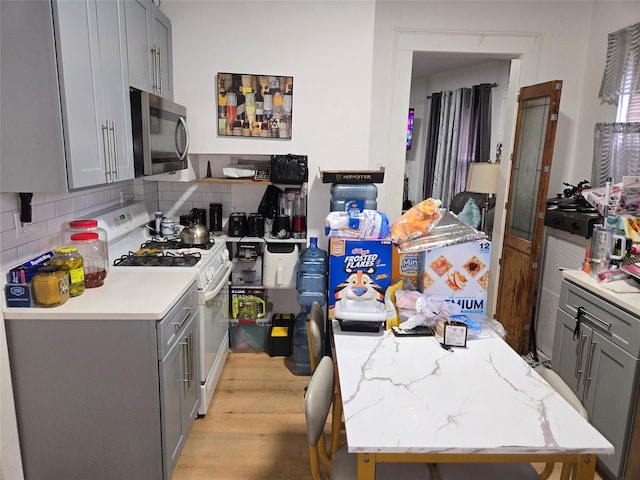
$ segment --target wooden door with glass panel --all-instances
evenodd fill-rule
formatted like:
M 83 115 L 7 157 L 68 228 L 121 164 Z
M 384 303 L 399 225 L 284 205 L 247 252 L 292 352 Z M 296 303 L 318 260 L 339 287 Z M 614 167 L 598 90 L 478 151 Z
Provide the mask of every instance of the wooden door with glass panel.
M 503 324 L 506 332 L 506 340 L 518 353 L 525 354 L 529 347 L 531 321 L 534 314 L 540 252 L 542 242 L 544 217 L 562 86 L 562 81 L 556 80 L 550 82 L 524 87 L 520 90 L 518 111 L 506 213 L 506 222 L 501 260 L 496 311 L 496 319 Z

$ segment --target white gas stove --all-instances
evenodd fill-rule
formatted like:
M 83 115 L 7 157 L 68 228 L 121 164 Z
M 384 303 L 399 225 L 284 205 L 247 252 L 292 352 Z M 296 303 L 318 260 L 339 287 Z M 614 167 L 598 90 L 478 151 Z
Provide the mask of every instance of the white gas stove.
M 229 350 L 229 304 L 228 279 L 233 267 L 224 237 L 211 237 L 211 241 L 204 245 L 184 245 L 177 237 L 168 239 L 151 236 L 149 224 L 152 219 L 143 202 L 135 202 L 101 211 L 91 218 L 98 220 L 98 225 L 106 231 L 110 265 L 110 269 L 148 269 L 150 274 L 158 269 L 181 269 L 196 270 L 198 274 L 197 278 L 199 313 L 198 319 L 199 327 L 199 372 L 201 384 L 199 415 L 205 415 Z

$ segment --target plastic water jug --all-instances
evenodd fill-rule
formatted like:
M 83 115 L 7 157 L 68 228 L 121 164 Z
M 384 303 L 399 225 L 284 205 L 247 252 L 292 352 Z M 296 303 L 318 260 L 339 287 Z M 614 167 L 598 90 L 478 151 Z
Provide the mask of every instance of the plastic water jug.
M 368 209 L 377 210 L 377 195 L 378 191 L 376 185 L 371 183 L 367 184 L 341 184 L 337 183 L 332 185 L 331 192 L 330 211 L 344 211 L 350 201 L 355 201 L 359 203 L 361 208 Z
M 293 358 L 294 362 L 293 367 L 293 373 L 296 375 L 311 375 L 311 368 L 309 356 L 309 351 L 307 335 L 307 322 L 308 316 L 307 312 L 301 312 L 296 317 L 294 325 L 293 342 Z
M 302 306 L 311 306 L 315 300 L 322 306 L 326 303 L 326 283 L 328 259 L 327 252 L 317 246 L 317 237 L 311 237 L 309 247 L 301 252 L 298 264 L 296 279 L 296 288 L 298 292 L 297 299 L 298 304 Z

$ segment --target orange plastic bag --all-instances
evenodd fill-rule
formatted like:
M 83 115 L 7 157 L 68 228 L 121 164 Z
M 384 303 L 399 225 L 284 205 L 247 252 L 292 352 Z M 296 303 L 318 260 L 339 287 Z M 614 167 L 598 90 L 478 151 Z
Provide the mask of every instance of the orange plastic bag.
M 440 208 L 442 203 L 439 199 L 429 198 L 414 206 L 392 223 L 391 230 L 391 237 L 394 243 L 401 245 L 405 243 L 425 236 L 438 222 L 442 216 L 442 212 Z

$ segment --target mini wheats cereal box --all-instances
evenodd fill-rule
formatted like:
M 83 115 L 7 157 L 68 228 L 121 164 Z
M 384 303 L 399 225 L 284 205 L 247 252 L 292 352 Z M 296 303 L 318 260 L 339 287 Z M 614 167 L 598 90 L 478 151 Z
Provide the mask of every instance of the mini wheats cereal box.
M 420 253 L 400 253 L 397 246 L 393 245 L 392 250 L 392 277 L 390 285 L 393 285 L 399 281 L 403 281 L 402 290 L 418 290 L 419 284 L 418 280 L 420 271 Z
M 392 240 L 368 240 L 329 238 L 329 289 L 328 294 L 329 318 L 336 319 L 336 303 L 339 310 L 356 315 L 368 315 L 377 316 L 381 312 L 384 320 L 384 295 L 391 282 Z
M 437 248 L 420 253 L 420 274 L 418 279 L 420 291 L 429 295 L 438 296 L 460 305 L 462 314 L 486 314 L 487 293 L 489 288 L 490 274 L 489 270 L 491 253 L 491 241 L 481 240 L 445 247 Z

